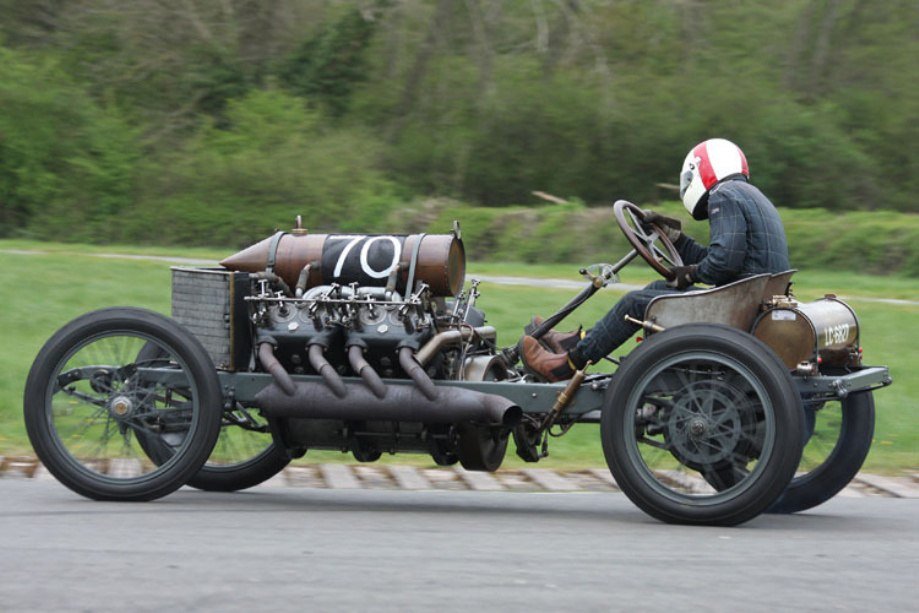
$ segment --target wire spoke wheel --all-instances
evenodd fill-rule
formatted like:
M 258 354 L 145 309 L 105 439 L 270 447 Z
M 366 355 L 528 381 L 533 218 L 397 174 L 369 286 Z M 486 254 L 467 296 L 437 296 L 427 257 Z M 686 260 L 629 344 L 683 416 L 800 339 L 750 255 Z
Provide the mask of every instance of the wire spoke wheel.
M 149 500 L 166 494 L 181 486 L 203 464 L 216 439 L 219 422 L 220 392 L 215 373 L 205 350 L 175 323 L 161 315 L 139 309 L 107 309 L 90 313 L 74 320 L 51 338 L 36 358 L 27 382 L 24 402 L 27 430 L 36 453 L 49 470 L 68 487 L 91 498 L 118 500 Z M 162 463 L 151 462 L 143 444 L 154 437 L 175 437 L 174 453 Z M 156 346 L 159 358 L 143 359 L 139 351 L 146 346 Z
M 204 466 L 188 480 L 188 485 L 206 491 L 236 491 L 256 486 L 276 475 L 290 463 L 290 456 L 275 445 L 265 419 L 252 411 L 237 405 L 233 410 L 224 410 L 218 439 L 210 456 Z M 177 432 L 151 437 L 142 443 L 145 453 L 154 463 L 161 464 L 169 460 L 183 444 L 186 433 Z
M 237 403 L 232 407 L 225 407 L 222 413 L 220 433 L 211 455 L 202 469 L 187 482 L 189 486 L 208 491 L 236 491 L 257 485 L 276 475 L 290 462 L 290 456 L 275 445 L 266 420 L 256 412 Z M 164 464 L 174 455 L 184 442 L 187 431 L 176 430 L 168 433 L 154 433 L 139 440 L 148 458 L 157 464 Z M 137 360 L 163 360 L 162 349 L 152 343 L 141 348 Z
M 797 473 L 783 494 L 768 511 L 778 513 L 792 513 L 809 509 L 829 500 L 849 484 L 861 468 L 870 449 L 874 432 L 875 410 L 872 392 L 861 392 L 844 398 L 813 405 L 805 405 L 806 429 L 808 437 Z
M 204 468 L 219 469 L 233 468 L 244 464 L 268 451 L 273 445 L 267 422 L 264 418 L 253 411 L 238 405 L 231 410 L 225 410 L 223 414 L 222 427 L 220 435 L 213 451 Z
M 164 348 L 167 357 L 158 362 L 131 361 L 132 350 L 147 343 L 158 343 L 136 333 L 118 332 L 97 335 L 72 351 L 60 365 L 49 383 L 48 416 L 58 445 L 81 468 L 100 477 L 121 480 L 142 479 L 159 468 L 146 459 L 138 440 L 154 435 L 167 437 L 179 434 L 175 451 L 181 451 L 190 439 L 186 436 L 193 426 L 192 418 L 198 395 L 196 385 L 188 376 L 187 367 L 178 356 Z M 163 368 L 163 364 L 169 365 L 169 381 L 162 381 L 147 374 L 147 370 Z M 120 475 L 111 470 L 112 464 L 121 464 Z
M 601 424 L 604 452 L 613 473 L 623 490 L 640 508 L 667 522 L 725 525 L 740 523 L 760 514 L 778 497 L 791 478 L 800 454 L 801 426 L 800 400 L 786 371 L 771 351 L 754 338 L 724 326 L 697 325 L 675 328 L 649 338 L 625 360 L 610 386 Z
M 764 465 L 759 458 L 768 459 L 774 438 L 774 420 L 767 418 L 771 411 L 770 400 L 759 382 L 749 371 L 714 354 L 699 353 L 684 355 L 662 363 L 641 380 L 635 400 L 636 410 L 629 412 L 625 426 L 636 433 L 635 444 L 628 447 L 632 460 L 644 468 L 641 473 L 651 487 L 673 500 L 695 504 L 716 504 L 721 499 L 736 495 L 735 490 L 747 487 L 756 480 Z M 708 484 L 707 477 L 721 472 L 736 472 L 738 476 L 727 487 L 715 488 Z

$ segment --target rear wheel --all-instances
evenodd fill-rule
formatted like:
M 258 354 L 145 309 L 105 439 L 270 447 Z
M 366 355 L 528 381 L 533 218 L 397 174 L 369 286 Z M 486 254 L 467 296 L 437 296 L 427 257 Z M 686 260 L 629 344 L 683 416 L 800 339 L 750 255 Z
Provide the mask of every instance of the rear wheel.
M 794 513 L 814 507 L 828 501 L 849 484 L 861 468 L 870 449 L 874 431 L 875 410 L 872 391 L 848 395 L 845 399 L 827 402 L 819 406 L 806 407 L 805 411 L 811 432 L 797 474 L 781 496 L 768 510 L 774 513 Z
M 603 408 L 601 430 L 604 453 L 617 483 L 635 504 L 654 517 L 674 524 L 733 525 L 745 522 L 766 510 L 780 495 L 793 476 L 800 457 L 803 424 L 800 398 L 786 369 L 770 349 L 752 336 L 728 327 L 712 325 L 688 325 L 653 335 L 629 355 L 613 378 Z M 706 480 L 721 479 L 721 487 L 714 487 Z
M 24 396 L 25 422 L 29 438 L 40 460 L 57 479 L 76 492 L 93 499 L 134 501 L 155 499 L 176 490 L 201 468 L 214 446 L 219 432 L 222 397 L 214 366 L 201 344 L 177 323 L 157 313 L 134 308 L 113 308 L 87 313 L 63 327 L 42 347 L 29 373 Z M 181 431 L 182 439 L 168 459 L 158 464 L 149 460 L 140 441 Z M 153 344 L 162 358 L 152 361 L 137 358 L 141 348 Z

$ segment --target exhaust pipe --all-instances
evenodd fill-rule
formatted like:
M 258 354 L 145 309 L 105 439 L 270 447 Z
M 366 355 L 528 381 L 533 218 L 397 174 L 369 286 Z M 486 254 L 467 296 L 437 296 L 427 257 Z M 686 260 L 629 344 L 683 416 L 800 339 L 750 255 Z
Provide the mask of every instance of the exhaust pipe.
M 296 392 L 293 396 L 287 394 L 276 384 L 268 385 L 255 396 L 256 405 L 269 417 L 316 419 L 394 421 L 446 424 L 464 422 L 474 422 L 510 428 L 518 424 L 522 416 L 522 409 L 504 397 L 457 387 L 442 386 L 437 388 L 434 400 L 429 398 L 414 385 L 388 385 L 385 398 L 377 398 L 366 385 L 355 383 L 343 383 L 347 395 L 339 396 L 327 386 L 318 382 L 295 382 Z
M 271 343 L 264 342 L 259 345 L 258 352 L 259 361 L 262 365 L 272 376 L 278 386 L 289 396 L 293 396 L 296 391 L 295 385 L 289 374 L 276 358 L 274 354 L 274 348 Z
M 459 329 L 443 331 L 433 336 L 415 355 L 417 361 L 423 368 L 447 346 L 453 346 L 470 340 L 476 336 L 492 341 L 496 340 L 496 329 L 492 326 L 471 327 L 465 326 Z
M 349 362 L 352 368 L 363 380 L 365 384 L 372 392 L 376 397 L 382 399 L 386 394 L 387 388 L 376 372 L 363 356 L 363 349 L 358 345 L 352 345 L 348 350 L 348 354 Z
M 321 375 L 325 383 L 337 398 L 342 398 L 348 393 L 344 383 L 339 375 L 324 356 L 323 347 L 318 344 L 311 344 L 308 349 L 308 359 L 310 364 L 315 371 Z
M 399 352 L 398 358 L 400 366 L 413 381 L 426 398 L 433 401 L 437 396 L 437 389 L 433 382 L 415 358 L 412 349 L 408 347 L 403 347 Z

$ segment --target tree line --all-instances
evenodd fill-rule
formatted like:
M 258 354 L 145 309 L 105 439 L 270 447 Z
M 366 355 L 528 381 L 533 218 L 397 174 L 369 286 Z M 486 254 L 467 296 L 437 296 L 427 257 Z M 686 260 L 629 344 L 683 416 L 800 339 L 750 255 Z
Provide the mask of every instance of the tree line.
M 490 207 L 535 203 L 534 189 L 595 206 L 623 197 L 640 203 L 669 193 L 662 184 L 674 183 L 684 153 L 699 140 L 716 135 L 733 139 L 748 153 L 754 181 L 782 207 L 917 212 L 919 118 L 919 4 L 911 0 L 792 0 L 721 2 L 706 0 L 132 0 L 0 0 L 0 236 L 68 237 L 74 240 L 239 244 L 302 212 L 311 228 L 370 230 L 406 203 L 437 196 Z

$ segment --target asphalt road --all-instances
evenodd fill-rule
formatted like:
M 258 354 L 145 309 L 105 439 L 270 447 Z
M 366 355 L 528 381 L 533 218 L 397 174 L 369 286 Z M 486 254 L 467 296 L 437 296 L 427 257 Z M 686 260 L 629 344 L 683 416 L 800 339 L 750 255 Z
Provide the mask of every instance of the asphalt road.
M 917 610 L 919 559 L 919 502 L 885 498 L 839 499 L 799 516 L 763 516 L 736 529 L 665 526 L 645 516 L 620 493 L 559 494 L 261 488 L 238 494 L 215 494 L 183 490 L 157 502 L 134 504 L 101 503 L 84 500 L 52 481 L 1 479 L 0 484 L 0 611 L 292 610 L 307 611 L 383 610 L 387 611 L 682 610 L 731 611 L 818 610 Z

